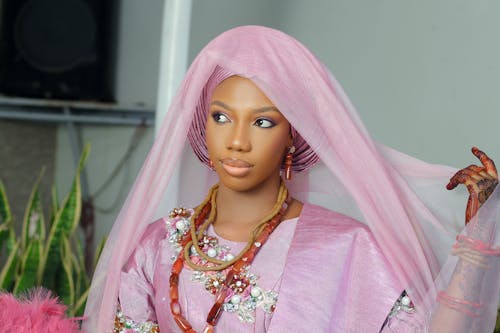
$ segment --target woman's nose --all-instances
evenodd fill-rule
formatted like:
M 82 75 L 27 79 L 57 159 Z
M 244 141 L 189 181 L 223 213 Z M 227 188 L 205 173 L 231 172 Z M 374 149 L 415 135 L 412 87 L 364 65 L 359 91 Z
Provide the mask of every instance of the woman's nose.
M 242 124 L 236 124 L 232 129 L 227 141 L 227 149 L 235 151 L 241 151 L 246 152 L 251 150 L 250 129 Z

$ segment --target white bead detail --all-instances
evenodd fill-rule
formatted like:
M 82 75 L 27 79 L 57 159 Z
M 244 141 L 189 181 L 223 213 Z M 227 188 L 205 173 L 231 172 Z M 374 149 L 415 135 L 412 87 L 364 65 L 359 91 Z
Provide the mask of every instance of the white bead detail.
M 405 306 L 409 306 L 411 302 L 410 298 L 407 296 L 405 296 L 401 298 L 401 304 Z
M 250 293 L 253 298 L 254 296 L 254 298 L 259 296 L 260 294 L 261 296 L 261 289 L 257 287 L 254 287 L 252 288 Z
M 122 313 L 120 310 L 116 312 L 115 326 L 113 332 L 120 332 L 149 333 L 158 332 L 159 326 L 154 322 L 149 321 L 143 322 L 136 322 Z
M 175 225 L 177 230 L 182 231 L 183 231 L 186 225 L 185 224 L 183 220 L 178 220 L 180 221 L 177 221 Z
M 230 261 L 234 259 L 234 255 L 230 253 L 226 255 L 225 258 L 226 261 Z
M 236 294 L 237 295 L 233 295 L 231 298 L 231 303 L 234 304 L 239 304 L 241 301 L 241 296 Z
M 257 248 L 261 247 L 262 244 L 259 242 L 255 242 L 254 244 Z
M 213 258 L 217 255 L 217 251 L 215 249 L 211 248 L 209 250 L 208 248 L 207 255 L 212 258 Z

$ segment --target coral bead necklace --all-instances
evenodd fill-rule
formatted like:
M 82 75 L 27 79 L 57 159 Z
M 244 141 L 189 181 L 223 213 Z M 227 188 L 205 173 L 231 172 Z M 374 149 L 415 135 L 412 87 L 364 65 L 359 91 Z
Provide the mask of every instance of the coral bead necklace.
M 179 276 L 185 264 L 196 270 L 205 271 L 218 271 L 231 267 L 221 287 L 217 292 L 215 302 L 207 316 L 207 325 L 202 333 L 212 333 L 222 312 L 222 306 L 232 287 L 237 284 L 237 279 L 241 272 L 252 263 L 259 250 L 280 223 L 288 207 L 290 199 L 286 186 L 281 182 L 277 200 L 271 212 L 261 220 L 253 232 L 250 240 L 240 254 L 230 261 L 223 261 L 206 255 L 200 248 L 199 243 L 203 238 L 208 227 L 214 222 L 216 215 L 216 197 L 218 185 L 212 187 L 204 201 L 195 211 L 191 218 L 190 232 L 185 235 L 180 244 L 183 249 L 172 265 L 170 280 L 170 310 L 177 325 L 186 333 L 197 333 L 182 314 L 179 300 L 179 292 L 178 288 Z M 191 261 L 190 254 L 191 249 L 210 264 L 206 266 L 197 265 Z

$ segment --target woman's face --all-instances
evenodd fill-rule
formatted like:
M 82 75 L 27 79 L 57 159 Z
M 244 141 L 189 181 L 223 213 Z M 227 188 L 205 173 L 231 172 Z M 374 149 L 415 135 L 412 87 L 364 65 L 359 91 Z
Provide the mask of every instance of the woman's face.
M 206 126 L 206 137 L 209 156 L 223 185 L 237 191 L 248 191 L 256 189 L 267 184 L 276 183 L 284 156 L 292 144 L 289 123 L 273 104 L 255 84 L 248 79 L 237 76 L 232 76 L 218 85 L 214 91 L 210 103 Z

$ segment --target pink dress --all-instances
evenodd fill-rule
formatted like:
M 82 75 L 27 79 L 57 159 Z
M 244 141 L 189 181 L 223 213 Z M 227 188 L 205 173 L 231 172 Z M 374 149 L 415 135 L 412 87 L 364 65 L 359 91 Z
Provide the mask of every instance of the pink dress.
M 228 298 L 223 306 L 224 311 L 215 329 L 220 332 L 379 332 L 384 322 L 404 288 L 398 284 L 387 261 L 381 253 L 370 232 L 365 226 L 348 217 L 317 206 L 306 204 L 298 218 L 283 221 L 270 237 L 257 256 L 249 269 L 246 277 L 250 286 L 241 294 Z M 185 231 L 190 218 L 163 218 L 150 225 L 122 273 L 119 295 L 121 310 L 118 317 L 129 324 L 130 332 L 155 332 L 152 328 L 157 324 L 161 332 L 181 332 L 173 320 L 169 308 L 169 274 L 177 246 L 175 234 Z M 218 277 L 214 272 L 202 273 L 185 266 L 179 283 L 180 301 L 183 313 L 197 332 L 203 332 L 207 315 L 214 302 L 214 296 L 210 291 Z M 208 235 L 218 239 L 218 243 L 208 247 L 215 249 L 218 257 L 237 254 L 246 244 L 226 240 L 215 234 L 213 229 L 209 229 Z
M 500 230 L 498 224 L 500 213 L 500 186 L 464 230 L 461 216 L 466 196 L 445 194 L 444 186 L 457 170 L 448 167 L 428 164 L 373 141 L 354 106 L 332 73 L 300 42 L 282 32 L 265 27 L 245 26 L 231 29 L 212 40 L 193 61 L 172 102 L 151 150 L 111 231 L 96 268 L 87 302 L 83 327 L 90 333 L 108 333 L 113 323 L 120 288 L 122 302 L 127 314 L 138 320 L 146 314 L 156 317 L 164 333 L 172 329 L 165 298 L 168 294 L 167 282 L 169 267 L 167 232 L 158 225 L 147 227 L 173 193 L 182 201 L 200 200 L 217 180 L 214 172 L 196 167 L 188 153 L 184 155 L 188 141 L 201 161 L 208 165 L 208 154 L 203 133 L 206 117 L 204 112 L 213 90 L 222 78 L 221 71 L 251 79 L 273 103 L 297 132 L 293 143 L 297 149 L 297 173 L 287 185 L 292 195 L 304 201 L 309 198 L 362 218 L 369 230 L 348 218 L 311 206 L 305 208 L 297 223 L 282 270 L 275 311 L 270 318 L 268 331 L 280 332 L 369 332 L 378 331 L 400 291 L 406 289 L 415 301 L 417 311 L 430 321 L 428 327 L 438 332 L 489 332 L 493 330 L 498 307 L 498 295 L 500 291 Z M 188 304 L 203 302 L 202 293 L 183 301 Z M 124 265 L 130 274 L 129 281 L 120 282 Z M 489 261 L 489 265 L 476 265 L 470 256 L 482 261 Z M 181 291 L 186 295 L 191 288 L 184 283 Z M 311 168 L 315 158 L 320 158 L 322 162 Z

